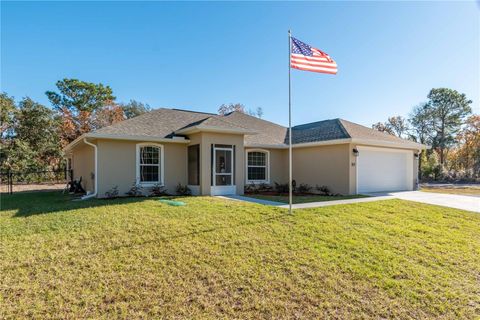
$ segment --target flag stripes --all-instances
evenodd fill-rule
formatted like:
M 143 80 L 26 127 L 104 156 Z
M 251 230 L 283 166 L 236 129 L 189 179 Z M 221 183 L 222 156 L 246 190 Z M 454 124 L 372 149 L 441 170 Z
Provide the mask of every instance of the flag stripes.
M 336 74 L 338 70 L 336 62 L 332 59 L 325 53 L 318 49 L 312 47 L 292 37 L 291 58 L 291 68 L 302 70 L 315 72 L 332 74 Z

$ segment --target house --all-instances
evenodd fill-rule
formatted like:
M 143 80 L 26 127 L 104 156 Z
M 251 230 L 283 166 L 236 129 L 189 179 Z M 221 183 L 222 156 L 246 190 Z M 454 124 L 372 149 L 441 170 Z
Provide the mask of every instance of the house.
M 65 150 L 75 179 L 82 177 L 84 188 L 94 196 L 103 197 L 107 191 L 117 186 L 120 195 L 125 194 L 135 182 L 146 188 L 159 184 L 165 186 L 169 192 L 174 192 L 177 184 L 188 185 L 193 194 L 208 195 L 243 194 L 245 184 L 261 184 L 288 183 L 288 128 L 268 121 L 238 112 L 221 115 L 175 109 L 162 108 L 116 124 L 83 135 L 68 145 Z M 331 119 L 292 127 L 293 155 L 293 178 L 298 184 L 303 183 L 313 186 L 327 186 L 333 193 L 352 194 L 367 192 L 410 190 L 416 189 L 417 179 L 418 154 L 425 146 L 384 133 L 341 119 Z

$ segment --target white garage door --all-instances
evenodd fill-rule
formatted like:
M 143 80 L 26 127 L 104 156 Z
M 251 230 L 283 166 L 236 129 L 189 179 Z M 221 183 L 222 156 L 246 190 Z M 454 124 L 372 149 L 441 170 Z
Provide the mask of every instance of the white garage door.
M 413 151 L 392 149 L 363 147 L 358 147 L 359 153 L 357 160 L 357 187 L 358 193 L 367 192 L 398 191 L 409 190 L 413 190 Z

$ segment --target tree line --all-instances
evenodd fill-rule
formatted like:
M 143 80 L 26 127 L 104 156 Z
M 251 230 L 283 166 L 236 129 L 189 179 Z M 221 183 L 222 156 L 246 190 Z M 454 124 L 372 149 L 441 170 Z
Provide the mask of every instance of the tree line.
M 0 162 L 2 170 L 11 170 L 21 172 L 63 169 L 64 165 L 62 151 L 65 146 L 84 133 L 142 114 L 151 110 L 150 106 L 132 99 L 127 103 L 117 102 L 112 90 L 109 86 L 82 81 L 75 79 L 63 79 L 56 83 L 57 91 L 47 91 L 46 94 L 53 108 L 46 107 L 26 96 L 17 102 L 5 92 L 0 94 L 0 137 L 1 141 Z
M 430 148 L 421 153 L 419 161 L 419 172 L 422 180 L 455 180 L 478 181 L 480 177 L 480 115 L 472 114 L 471 101 L 465 95 L 455 90 L 446 88 L 434 88 L 427 94 L 427 100 L 414 107 L 407 118 L 398 115 L 390 117 L 386 121 L 373 124 L 372 128 L 388 133 L 395 136 L 428 145 Z

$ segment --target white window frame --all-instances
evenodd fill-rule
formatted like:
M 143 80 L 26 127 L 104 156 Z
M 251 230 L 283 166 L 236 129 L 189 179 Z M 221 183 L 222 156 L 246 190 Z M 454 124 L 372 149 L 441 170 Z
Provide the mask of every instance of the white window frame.
M 245 176 L 247 185 L 248 184 L 259 184 L 264 183 L 269 184 L 270 182 L 270 152 L 269 150 L 261 149 L 249 149 L 247 150 L 246 150 L 245 171 Z M 260 152 L 266 154 L 266 166 L 265 164 L 266 172 L 266 179 L 262 180 L 249 180 L 248 177 L 248 168 L 251 167 L 264 167 L 262 166 L 249 166 L 248 161 L 248 154 L 252 152 Z
M 150 187 L 159 184 L 163 187 L 165 185 L 164 180 L 164 146 L 160 144 L 152 143 L 140 143 L 136 144 L 136 183 L 146 187 Z M 141 182 L 140 179 L 140 149 L 144 147 L 154 147 L 159 148 L 160 155 L 159 173 L 160 171 L 159 181 L 155 182 Z

